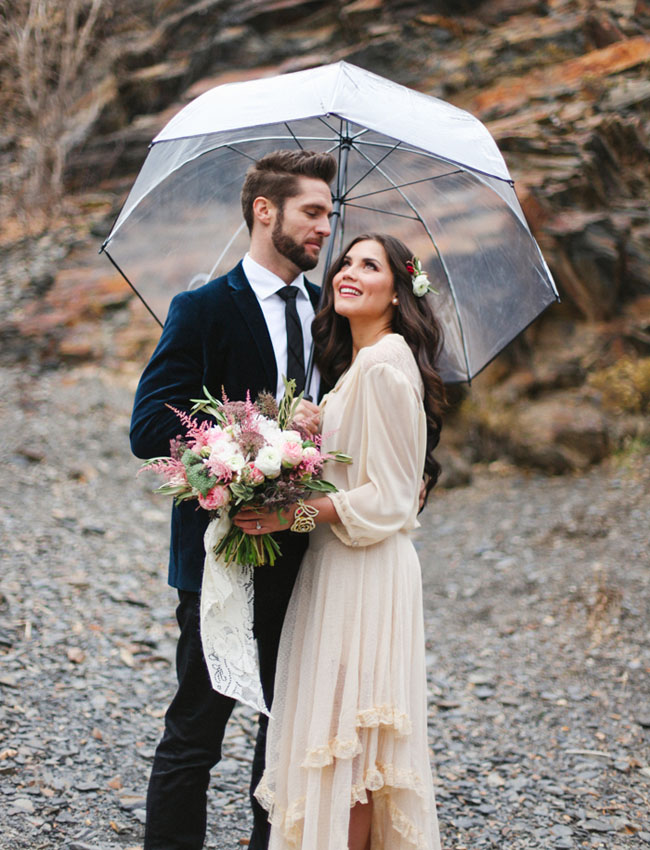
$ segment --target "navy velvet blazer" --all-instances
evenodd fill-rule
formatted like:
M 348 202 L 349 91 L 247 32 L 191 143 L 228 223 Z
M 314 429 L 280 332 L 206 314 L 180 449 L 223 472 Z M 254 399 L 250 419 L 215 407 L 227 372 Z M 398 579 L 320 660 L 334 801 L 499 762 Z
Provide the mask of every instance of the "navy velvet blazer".
M 195 290 L 180 293 L 172 300 L 160 340 L 141 378 L 136 392 L 130 430 L 131 447 L 134 454 L 143 459 L 169 455 L 169 442 L 182 431 L 179 419 L 165 404 L 187 411 L 192 407 L 189 400 L 203 397 L 203 385 L 219 399 L 223 388 L 230 400 L 242 400 L 249 389 L 253 400 L 262 389 L 275 393 L 277 382 L 277 369 L 270 336 L 258 301 L 239 263 L 233 270 Z M 196 508 L 197 502 L 191 501 L 172 508 L 169 578 L 170 586 L 196 592 L 200 590 L 204 556 L 203 537 L 208 521 L 207 512 Z M 315 309 L 318 301 L 319 289 L 308 282 L 307 289 Z

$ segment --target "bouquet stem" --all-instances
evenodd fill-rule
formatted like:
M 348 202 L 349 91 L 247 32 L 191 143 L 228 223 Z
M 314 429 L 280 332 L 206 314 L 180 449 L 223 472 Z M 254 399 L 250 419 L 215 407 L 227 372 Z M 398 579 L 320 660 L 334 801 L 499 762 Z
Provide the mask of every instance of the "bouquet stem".
M 227 564 L 235 563 L 242 565 L 262 566 L 267 563 L 272 566 L 280 554 L 280 547 L 271 534 L 255 535 L 249 535 L 233 524 L 228 531 L 216 546 L 214 551 L 217 556 L 222 554 Z

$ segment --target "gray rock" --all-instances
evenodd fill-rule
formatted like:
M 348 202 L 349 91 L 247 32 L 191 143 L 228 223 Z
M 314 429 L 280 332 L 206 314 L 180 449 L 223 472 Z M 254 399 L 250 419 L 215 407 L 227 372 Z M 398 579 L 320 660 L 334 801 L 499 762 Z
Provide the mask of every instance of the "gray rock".
M 22 797 L 17 797 L 11 801 L 11 809 L 13 813 L 19 813 L 32 814 L 37 810 L 32 800 Z
M 557 824 L 552 827 L 550 831 L 552 835 L 562 838 L 570 837 L 573 835 L 573 831 L 571 827 L 561 824 Z
M 584 829 L 593 832 L 604 833 L 612 831 L 613 827 L 611 824 L 603 820 L 597 819 L 587 819 L 582 825 Z

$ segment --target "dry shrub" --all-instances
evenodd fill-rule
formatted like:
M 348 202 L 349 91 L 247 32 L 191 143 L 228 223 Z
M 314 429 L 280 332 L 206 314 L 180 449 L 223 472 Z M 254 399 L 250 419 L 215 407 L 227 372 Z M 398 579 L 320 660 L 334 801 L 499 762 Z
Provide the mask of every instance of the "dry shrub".
M 3 181 L 9 190 L 5 195 L 5 203 L 10 199 L 15 207 L 25 210 L 51 209 L 62 196 L 64 166 L 69 152 L 83 140 L 97 113 L 91 93 L 97 81 L 92 62 L 102 48 L 96 32 L 104 14 L 105 0 L 0 0 L 0 106 L 4 114 L 5 126 L 13 137 L 13 149 L 10 164 L 3 169 Z
M 603 406 L 617 413 L 650 413 L 650 358 L 635 359 L 630 357 L 623 357 L 611 366 L 592 374 L 588 380 L 589 385 L 601 393 Z

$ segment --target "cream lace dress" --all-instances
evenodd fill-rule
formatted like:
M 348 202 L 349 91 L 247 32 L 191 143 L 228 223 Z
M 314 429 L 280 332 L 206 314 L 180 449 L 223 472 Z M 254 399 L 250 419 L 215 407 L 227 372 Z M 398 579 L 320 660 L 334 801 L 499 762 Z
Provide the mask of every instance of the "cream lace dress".
M 282 632 L 272 713 L 267 740 L 266 772 L 255 794 L 270 813 L 271 829 L 270 849 L 346 850 L 351 805 L 368 800 L 367 791 L 373 791 L 372 850 L 436 850 L 440 847 L 427 740 L 426 682 L 420 564 L 407 532 L 417 526 L 418 494 L 423 471 L 426 435 L 421 378 L 411 351 L 402 337 L 391 333 L 361 351 L 323 403 L 324 446 L 348 452 L 354 459 L 353 465 L 330 464 L 325 474 L 340 490 L 332 495 L 341 523 L 316 526 L 300 570 Z

